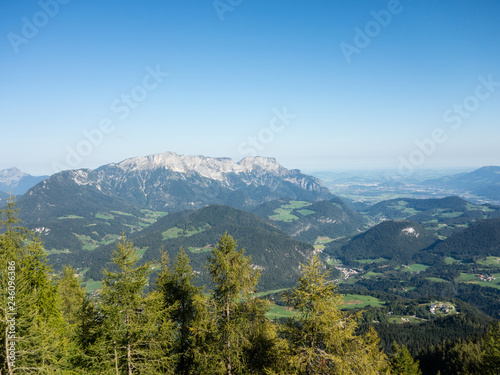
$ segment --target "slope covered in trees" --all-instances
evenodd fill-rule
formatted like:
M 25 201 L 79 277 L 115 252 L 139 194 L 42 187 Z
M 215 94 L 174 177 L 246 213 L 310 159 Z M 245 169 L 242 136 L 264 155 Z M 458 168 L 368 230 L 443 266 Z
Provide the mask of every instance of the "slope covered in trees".
M 410 261 L 413 255 L 433 244 L 437 239 L 433 234 L 425 229 L 420 224 L 410 221 L 403 220 L 399 221 L 386 221 L 356 236 L 347 244 L 338 251 L 338 256 L 343 259 L 350 260 L 376 258 L 383 258 L 400 262 L 406 262 Z
M 199 275 L 198 279 L 201 284 L 209 283 L 209 275 L 205 267 L 208 256 L 222 234 L 226 232 L 232 233 L 252 257 L 253 266 L 261 271 L 260 289 L 265 290 L 280 289 L 294 284 L 299 273 L 300 263 L 304 263 L 308 255 L 312 253 L 313 249 L 311 245 L 296 240 L 288 236 L 270 223 L 256 215 L 226 206 L 208 206 L 202 209 L 171 214 L 160 219 L 149 227 L 129 236 L 137 247 L 144 250 L 141 262 L 158 262 L 160 257 L 160 250 L 164 249 L 171 258 L 175 257 L 180 247 L 185 249 L 191 261 L 192 267 Z M 95 280 L 101 280 L 101 272 L 103 268 L 109 267 L 114 244 L 98 248 L 91 252 L 82 251 L 78 254 L 55 254 L 52 259 L 57 261 L 61 266 L 69 261 L 76 267 L 90 268 L 85 275 Z
M 458 233 L 436 245 L 432 252 L 446 256 L 456 256 L 461 258 L 468 257 L 500 256 L 500 218 L 496 218 L 478 221 L 470 227 Z
M 298 201 L 292 201 L 289 199 L 284 199 L 276 200 L 264 203 L 256 207 L 253 212 L 273 222 L 282 230 L 289 235 L 300 240 L 312 243 L 320 236 L 335 238 L 353 234 L 364 228 L 366 224 L 365 218 L 350 208 L 340 198 L 334 198 L 330 200 L 324 200 L 316 202 Z

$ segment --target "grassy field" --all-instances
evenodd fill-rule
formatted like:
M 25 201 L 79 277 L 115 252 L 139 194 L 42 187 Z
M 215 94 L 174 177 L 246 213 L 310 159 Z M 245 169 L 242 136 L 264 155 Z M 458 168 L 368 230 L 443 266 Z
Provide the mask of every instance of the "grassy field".
M 344 304 L 343 305 L 343 309 L 358 308 L 363 308 L 367 306 L 371 306 L 376 307 L 381 306 L 385 304 L 385 302 L 377 298 L 371 296 L 346 294 L 343 299 Z
M 86 289 L 86 292 L 90 293 L 96 290 L 97 289 L 101 289 L 102 287 L 102 282 L 100 281 L 95 281 L 91 279 L 90 280 L 83 283 L 82 282 L 82 286 Z
M 93 250 L 99 246 L 99 242 L 96 241 L 89 236 L 85 235 L 74 234 L 79 239 L 82 244 L 82 249 L 85 250 L 89 251 Z
M 205 231 L 205 228 L 192 228 L 185 230 L 182 229 L 177 227 L 172 227 L 174 228 L 171 228 L 166 231 L 162 232 L 163 238 L 165 240 L 171 239 L 183 236 L 184 237 L 188 237 L 201 232 Z
M 424 271 L 430 267 L 422 264 L 413 264 L 408 266 L 407 266 L 402 269 L 403 272 L 419 272 Z
M 144 249 L 140 249 L 136 250 L 135 254 L 138 256 L 140 257 L 138 258 L 142 258 L 144 254 L 147 249 L 148 248 L 142 248 Z
M 318 237 L 317 238 L 314 243 L 314 248 L 317 250 L 324 250 L 326 244 L 333 241 L 334 240 L 328 237 L 320 237 L 322 236 Z
M 328 260 L 327 263 L 328 264 L 334 266 L 342 264 L 337 260 L 338 259 L 332 258 Z
M 384 275 L 383 273 L 371 272 L 371 271 L 362 276 L 366 277 L 364 278 L 369 278 L 382 276 Z
M 54 254 L 62 254 L 64 253 L 69 254 L 70 252 L 70 250 L 68 249 L 60 249 L 62 250 L 54 249 L 55 248 L 48 250 L 45 252 L 49 255 Z
M 310 206 L 312 203 L 305 201 L 297 201 L 293 200 L 287 205 L 281 207 L 286 207 L 292 209 L 299 209 L 308 206 Z
M 121 211 L 111 211 L 111 213 L 124 216 L 128 216 L 132 217 L 135 215 L 128 213 L 123 212 Z
M 277 305 L 272 305 L 271 307 L 266 314 L 266 316 L 270 319 L 276 319 L 283 318 L 292 317 L 297 314 L 296 313 L 296 312 L 286 307 Z
M 413 324 L 420 323 L 425 320 L 417 318 L 413 316 L 392 316 L 387 320 L 391 323 L 396 324 L 402 324 L 409 323 Z
M 495 277 L 495 280 L 489 281 L 480 281 L 480 279 L 475 274 L 461 273 L 460 277 L 456 280 L 459 282 L 474 284 L 485 287 L 490 287 L 500 289 L 500 273 L 499 273 L 490 274 Z
M 376 259 L 367 259 L 355 260 L 358 262 L 364 264 L 375 263 L 379 263 L 387 261 L 387 259 L 383 258 L 380 258 Z
M 189 247 L 186 249 L 192 253 L 200 254 L 201 253 L 208 252 L 212 251 L 213 246 L 211 245 L 207 245 L 204 247 Z
M 447 265 L 458 263 L 461 263 L 461 261 L 452 257 L 446 257 L 445 260 L 444 260 Z
M 295 220 L 298 220 L 298 217 L 290 213 L 290 211 L 279 208 L 273 211 L 277 214 L 268 217 L 271 220 L 288 222 L 291 222 Z
M 500 266 L 500 258 L 498 257 L 491 256 L 482 259 L 478 261 L 476 261 L 476 263 L 484 266 Z
M 448 282 L 445 280 L 440 278 L 432 277 L 428 277 L 425 279 L 435 282 Z
M 95 218 L 100 219 L 106 220 L 110 220 L 114 219 L 114 216 L 109 214 L 107 215 L 103 213 L 97 213 L 95 216 Z
M 69 215 L 64 217 L 60 217 L 57 219 L 61 220 L 68 219 L 83 219 L 85 218 L 80 216 L 74 215 Z
M 298 210 L 297 213 L 304 215 L 310 214 L 307 212 L 313 213 L 313 211 L 303 209 L 303 208 L 312 204 L 310 202 L 302 201 L 290 201 L 290 203 L 282 206 L 274 210 L 275 215 L 269 216 L 269 219 L 277 221 L 291 222 L 295 220 L 298 220 L 298 216 L 292 214 L 292 210 Z M 304 211 L 306 213 L 301 213 L 300 211 Z
M 462 273 L 461 274 L 457 280 L 457 281 L 461 282 L 465 282 L 478 281 L 477 277 L 474 274 Z
M 168 215 L 168 213 L 167 212 L 157 211 L 153 211 L 145 209 L 140 210 L 145 216 L 146 217 L 139 219 L 142 221 L 148 224 L 152 224 L 158 220 L 160 218 Z M 140 225 L 142 226 L 143 224 L 141 221 Z

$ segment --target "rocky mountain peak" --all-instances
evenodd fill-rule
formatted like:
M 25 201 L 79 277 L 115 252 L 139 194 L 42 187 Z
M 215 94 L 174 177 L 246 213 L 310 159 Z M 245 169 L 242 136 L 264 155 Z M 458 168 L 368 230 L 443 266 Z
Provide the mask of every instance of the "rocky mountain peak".
M 247 173 L 257 169 L 263 169 L 268 172 L 274 174 L 280 174 L 287 170 L 278 163 L 275 158 L 259 157 L 246 157 L 237 163 L 230 158 L 226 157 L 210 157 L 198 155 L 182 155 L 172 152 L 166 152 L 166 153 L 130 158 L 115 164 L 109 164 L 98 169 L 101 170 L 107 168 L 118 168 L 124 171 L 133 172 L 151 170 L 162 168 L 177 173 L 190 173 L 195 172 L 204 177 L 216 180 L 222 180 L 225 174 L 230 173 Z
M 259 156 L 255 157 L 246 157 L 239 162 L 238 161 L 238 165 L 242 166 L 246 170 L 252 170 L 258 167 L 262 168 L 269 172 L 281 173 L 280 172 L 287 170 L 277 162 L 275 158 L 261 157 Z
M 15 167 L 11 167 L 13 168 L 3 169 L 5 170 L 0 170 L 0 183 L 4 183 L 6 184 L 15 181 L 17 181 L 24 177 L 28 176 L 28 174 Z

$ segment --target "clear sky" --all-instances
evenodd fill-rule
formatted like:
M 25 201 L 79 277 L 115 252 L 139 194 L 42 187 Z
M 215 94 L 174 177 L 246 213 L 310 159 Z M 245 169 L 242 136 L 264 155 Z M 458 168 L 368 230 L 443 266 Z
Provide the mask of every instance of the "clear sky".
M 425 0 L 378 1 L 372 0 L 224 0 L 216 1 L 182 0 L 14 0 L 0 0 L 0 169 L 16 166 L 31 174 L 51 174 L 62 168 L 93 168 L 130 157 L 170 151 L 185 154 L 227 156 L 237 160 L 252 154 L 275 157 L 285 166 L 309 171 L 322 170 L 386 168 L 397 170 L 428 168 L 500 165 L 500 2 L 496 0 L 465 0 L 447 1 Z

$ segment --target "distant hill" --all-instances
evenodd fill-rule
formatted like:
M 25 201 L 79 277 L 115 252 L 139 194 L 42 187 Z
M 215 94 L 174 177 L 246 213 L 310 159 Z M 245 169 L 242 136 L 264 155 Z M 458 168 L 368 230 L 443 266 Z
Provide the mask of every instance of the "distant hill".
M 16 168 L 10 168 L 8 169 L 0 170 L 0 191 L 6 193 L 12 193 L 12 195 L 21 195 L 23 194 L 38 183 L 49 177 L 47 176 L 33 176 L 26 173 Z
M 380 202 L 370 207 L 362 212 L 376 223 L 385 220 L 394 220 L 405 219 L 417 222 L 421 224 L 427 229 L 435 231 L 443 238 L 452 235 L 457 229 L 460 230 L 478 220 L 500 216 L 500 207 L 488 204 L 478 205 L 470 203 L 465 200 L 458 197 L 446 197 L 438 199 L 424 199 L 402 198 L 389 200 Z
M 386 221 L 379 224 L 365 232 L 356 236 L 345 245 L 341 249 L 338 253 L 339 258 L 347 260 L 370 259 L 384 258 L 390 260 L 396 260 L 402 262 L 409 262 L 414 254 L 432 245 L 437 239 L 433 233 L 426 230 L 418 223 L 405 220 L 399 221 Z
M 332 198 L 334 199 L 314 202 L 283 200 L 277 200 L 264 203 L 256 207 L 253 212 L 275 223 L 279 228 L 292 237 L 309 242 L 313 242 L 319 237 L 328 237 L 332 239 L 357 233 L 364 228 L 366 221 L 361 215 L 350 208 L 340 198 Z
M 194 270 L 199 274 L 200 282 L 207 283 L 209 279 L 205 268 L 207 255 L 226 231 L 237 240 L 240 248 L 244 246 L 247 255 L 251 256 L 255 268 L 263 270 L 259 288 L 263 290 L 277 289 L 294 285 L 300 272 L 300 263 L 306 263 L 308 255 L 312 253 L 313 249 L 311 245 L 296 240 L 288 236 L 270 223 L 256 215 L 226 206 L 209 206 L 193 211 L 184 211 L 166 216 L 142 231 L 129 236 L 136 246 L 144 250 L 142 257 L 143 261 L 159 260 L 160 249 L 164 247 L 172 260 L 181 246 L 186 249 L 191 259 Z M 115 244 L 110 244 L 88 252 L 83 251 L 73 254 L 57 254 L 51 255 L 51 260 L 56 266 L 67 263 L 73 264 L 87 268 L 86 276 L 100 280 L 102 268 L 111 267 L 110 260 Z
M 487 166 L 468 173 L 462 173 L 425 181 L 423 184 L 429 186 L 443 187 L 455 190 L 458 192 L 468 192 L 484 198 L 498 202 L 500 202 L 500 166 Z
M 478 221 L 462 231 L 457 233 L 436 245 L 432 251 L 433 252 L 443 256 L 450 256 L 464 259 L 474 257 L 500 256 L 500 218 L 488 219 Z
M 371 217 L 386 220 L 394 220 L 406 218 L 412 215 L 425 211 L 440 209 L 442 210 L 463 211 L 467 209 L 468 202 L 458 197 L 445 197 L 447 198 L 433 199 L 425 199 L 401 198 L 383 201 L 376 204 L 363 211 Z

